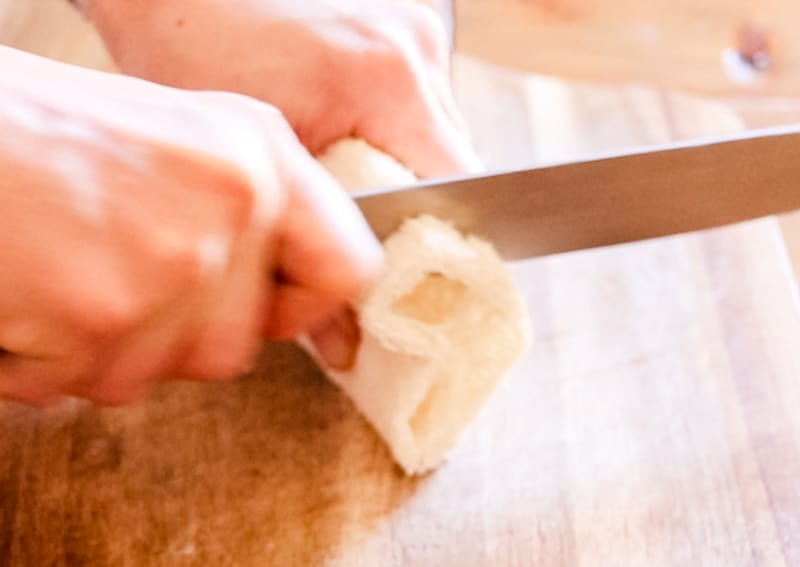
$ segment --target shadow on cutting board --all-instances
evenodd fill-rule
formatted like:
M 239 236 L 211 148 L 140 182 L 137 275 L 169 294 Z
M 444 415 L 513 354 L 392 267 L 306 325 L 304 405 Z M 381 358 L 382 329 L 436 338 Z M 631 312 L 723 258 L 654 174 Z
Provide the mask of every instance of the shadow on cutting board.
M 331 386 L 303 353 L 293 345 L 275 344 L 267 346 L 256 373 L 231 384 L 166 384 L 146 402 L 124 409 L 98 409 L 74 400 L 43 411 L 10 404 L 0 405 L 0 563 L 21 567 L 39 565 L 317 565 L 362 540 L 379 521 L 413 495 L 420 481 L 404 479 L 384 446 L 344 396 Z

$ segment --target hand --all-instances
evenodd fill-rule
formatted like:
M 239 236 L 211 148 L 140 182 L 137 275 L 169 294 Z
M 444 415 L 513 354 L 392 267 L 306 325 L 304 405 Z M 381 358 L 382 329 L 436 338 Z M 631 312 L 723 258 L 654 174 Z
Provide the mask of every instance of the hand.
M 261 338 L 287 338 L 316 325 L 359 291 L 379 271 L 380 249 L 349 198 L 303 148 L 276 109 L 239 95 L 177 91 L 138 80 L 86 71 L 0 48 L 0 196 L 4 209 L 0 232 L 0 348 L 0 396 L 38 403 L 66 394 L 119 404 L 142 396 L 152 382 L 166 378 L 215 379 L 235 376 L 249 365 Z
M 313 154 L 335 141 L 354 134 L 397 158 L 422 177 L 453 174 L 479 167 L 467 141 L 467 131 L 454 102 L 448 78 L 448 49 L 444 28 L 434 11 L 413 1 L 381 0 L 146 0 L 131 2 L 118 0 L 84 0 L 86 8 L 123 72 L 181 88 L 224 90 L 246 94 L 277 106 Z

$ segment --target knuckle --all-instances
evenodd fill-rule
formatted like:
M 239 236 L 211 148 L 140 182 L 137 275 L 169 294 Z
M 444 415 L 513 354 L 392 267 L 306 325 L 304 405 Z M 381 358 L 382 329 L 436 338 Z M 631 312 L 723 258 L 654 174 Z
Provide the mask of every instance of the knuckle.
M 399 47 L 387 49 L 382 49 L 373 54 L 373 58 L 370 64 L 370 75 L 376 78 L 375 87 L 382 92 L 389 91 L 395 97 L 405 97 L 416 88 L 419 81 L 416 65 L 411 56 L 406 51 Z
M 208 167 L 207 183 L 219 189 L 216 196 L 221 211 L 232 228 L 240 229 L 253 218 L 253 214 L 268 208 L 265 199 L 275 193 L 278 176 L 280 156 L 285 155 L 287 143 L 294 141 L 300 147 L 296 134 L 282 113 L 274 107 L 249 97 L 230 93 L 221 93 L 218 100 L 221 104 L 219 136 L 225 140 L 225 154 L 228 162 L 220 167 Z
M 154 238 L 145 244 L 143 252 L 147 265 L 130 283 L 130 294 L 140 299 L 138 303 L 128 300 L 140 311 L 139 315 L 145 316 L 169 303 L 176 301 L 226 272 L 229 266 L 236 237 L 244 224 L 249 204 L 245 199 L 235 198 L 235 203 L 229 204 L 224 202 L 215 204 L 216 211 L 209 214 L 226 218 L 205 220 L 196 227 L 187 228 L 185 233 Z M 238 183 L 232 181 L 227 187 Z
M 252 130 L 254 125 L 260 127 L 265 125 L 278 126 L 286 123 L 281 111 L 274 106 L 250 96 L 233 92 L 212 92 L 203 93 L 219 112 L 224 121 L 234 119 L 239 127 L 235 130 L 242 131 Z M 228 130 L 228 125 L 223 126 Z
M 229 169 L 225 171 L 220 171 L 216 185 L 220 192 L 218 197 L 216 214 L 221 216 L 224 229 L 239 231 L 249 222 L 255 209 L 258 195 L 257 188 L 258 171 L 260 164 L 245 161 L 242 157 L 242 161 L 240 169 Z

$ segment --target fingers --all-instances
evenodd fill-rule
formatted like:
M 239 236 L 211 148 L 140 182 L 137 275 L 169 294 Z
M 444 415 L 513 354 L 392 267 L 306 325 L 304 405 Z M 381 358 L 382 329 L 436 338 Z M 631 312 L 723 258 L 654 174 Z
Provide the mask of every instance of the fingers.
M 275 296 L 267 332 L 268 338 L 288 338 L 325 317 L 346 301 L 357 297 L 380 273 L 382 265 L 382 249 L 352 200 L 316 161 L 304 157 L 302 165 L 296 160 L 289 186 L 288 207 L 278 232 L 275 266 L 279 269 L 281 281 Z
M 0 399 L 10 399 L 36 404 L 46 404 L 56 399 L 89 372 L 96 362 L 96 353 L 88 348 L 85 341 L 69 332 L 55 321 L 45 320 L 39 317 L 32 316 L 27 325 L 4 326 L 3 340 L 2 344 L 7 350 L 0 351 Z
M 0 399 L 12 400 L 32 404 L 44 404 L 50 402 L 59 394 L 58 390 L 51 382 L 48 375 L 53 369 L 51 364 L 41 360 L 29 359 L 13 354 L 4 354 L 0 359 Z
M 206 318 L 188 357 L 179 370 L 181 378 L 208 380 L 230 379 L 247 372 L 259 346 L 259 334 L 263 313 L 268 311 L 272 284 L 268 279 L 268 270 L 270 250 L 264 243 L 265 235 L 252 233 L 243 236 L 238 243 L 226 278 L 222 285 L 212 292 L 204 309 L 209 314 Z
M 307 289 L 299 285 L 287 284 L 281 284 L 275 289 L 273 306 L 268 315 L 266 323 L 267 335 L 272 340 L 287 340 L 295 338 L 302 333 L 335 314 L 343 305 L 343 299 L 339 296 L 334 296 Z
M 152 385 L 173 370 L 180 360 L 184 359 L 188 347 L 187 340 L 196 318 L 192 303 L 184 302 L 174 308 L 152 319 L 121 338 L 106 353 L 94 373 L 68 390 L 70 394 L 86 398 L 105 405 L 119 405 L 132 402 L 144 397 Z
M 49 403 L 55 400 L 64 393 L 64 388 L 68 385 L 75 382 L 86 370 L 86 361 L 80 361 L 77 356 L 68 359 L 60 358 L 40 358 L 6 353 L 0 356 L 0 400 L 5 399 L 20 401 L 25 403 L 41 405 Z
M 159 313 L 111 340 L 98 337 L 89 337 L 69 350 L 78 353 L 93 353 L 86 363 L 79 365 L 64 356 L 45 359 L 9 355 L 0 356 L 0 398 L 15 399 L 31 403 L 45 403 L 63 395 L 79 396 L 106 405 L 119 405 L 133 402 L 144 397 L 155 382 L 175 378 L 205 380 L 231 378 L 242 373 L 253 358 L 258 344 L 258 328 L 267 289 L 261 243 L 247 242 L 243 239 L 222 283 L 210 289 L 202 287 L 179 298 Z
M 291 158 L 284 190 L 289 194 L 278 226 L 252 226 L 236 240 L 224 275 L 184 291 L 151 316 L 124 329 L 113 329 L 113 336 L 93 335 L 85 337 L 70 350 L 88 355 L 82 364 L 64 364 L 69 354 L 45 360 L 0 354 L 0 398 L 12 398 L 32 402 L 45 402 L 65 394 L 82 396 L 101 403 L 116 405 L 142 398 L 153 383 L 166 378 L 216 379 L 229 378 L 243 373 L 254 358 L 266 312 L 271 314 L 267 335 L 276 338 L 292 337 L 315 326 L 341 308 L 343 303 L 357 296 L 380 271 L 383 252 L 353 202 L 321 167 L 303 152 Z M 334 359 L 347 361 L 347 357 L 334 350 Z M 279 283 L 270 279 L 277 273 L 283 274 Z M 303 151 L 296 143 L 295 152 Z

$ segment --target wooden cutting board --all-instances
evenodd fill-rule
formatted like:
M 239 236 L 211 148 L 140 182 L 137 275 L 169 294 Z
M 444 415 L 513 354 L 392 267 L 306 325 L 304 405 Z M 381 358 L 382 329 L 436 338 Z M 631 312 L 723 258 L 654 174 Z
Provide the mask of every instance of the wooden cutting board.
M 231 384 L 165 384 L 145 403 L 122 409 L 97 409 L 75 400 L 44 410 L 0 403 L 0 565 L 17 566 L 461 566 L 800 566 L 800 386 L 800 326 L 796 306 L 797 293 L 777 224 L 767 220 L 706 233 L 524 262 L 512 267 L 528 306 L 536 337 L 534 347 L 505 381 L 447 464 L 424 479 L 404 479 L 375 435 L 346 400 L 293 345 L 266 345 L 256 372 Z M 608 149 L 730 131 L 741 126 L 736 117 L 715 104 L 651 89 L 595 89 L 541 77 L 521 77 L 460 58 L 455 69 L 456 85 L 480 152 L 492 166 L 510 167 Z
M 627 0 L 455 0 L 455 43 L 462 52 L 521 70 L 551 73 L 566 77 L 619 82 L 635 81 L 691 90 L 696 93 L 739 96 L 762 95 L 796 97 L 800 94 L 800 42 L 796 27 L 800 12 L 800 4 L 793 0 L 652 0 L 644 3 Z

